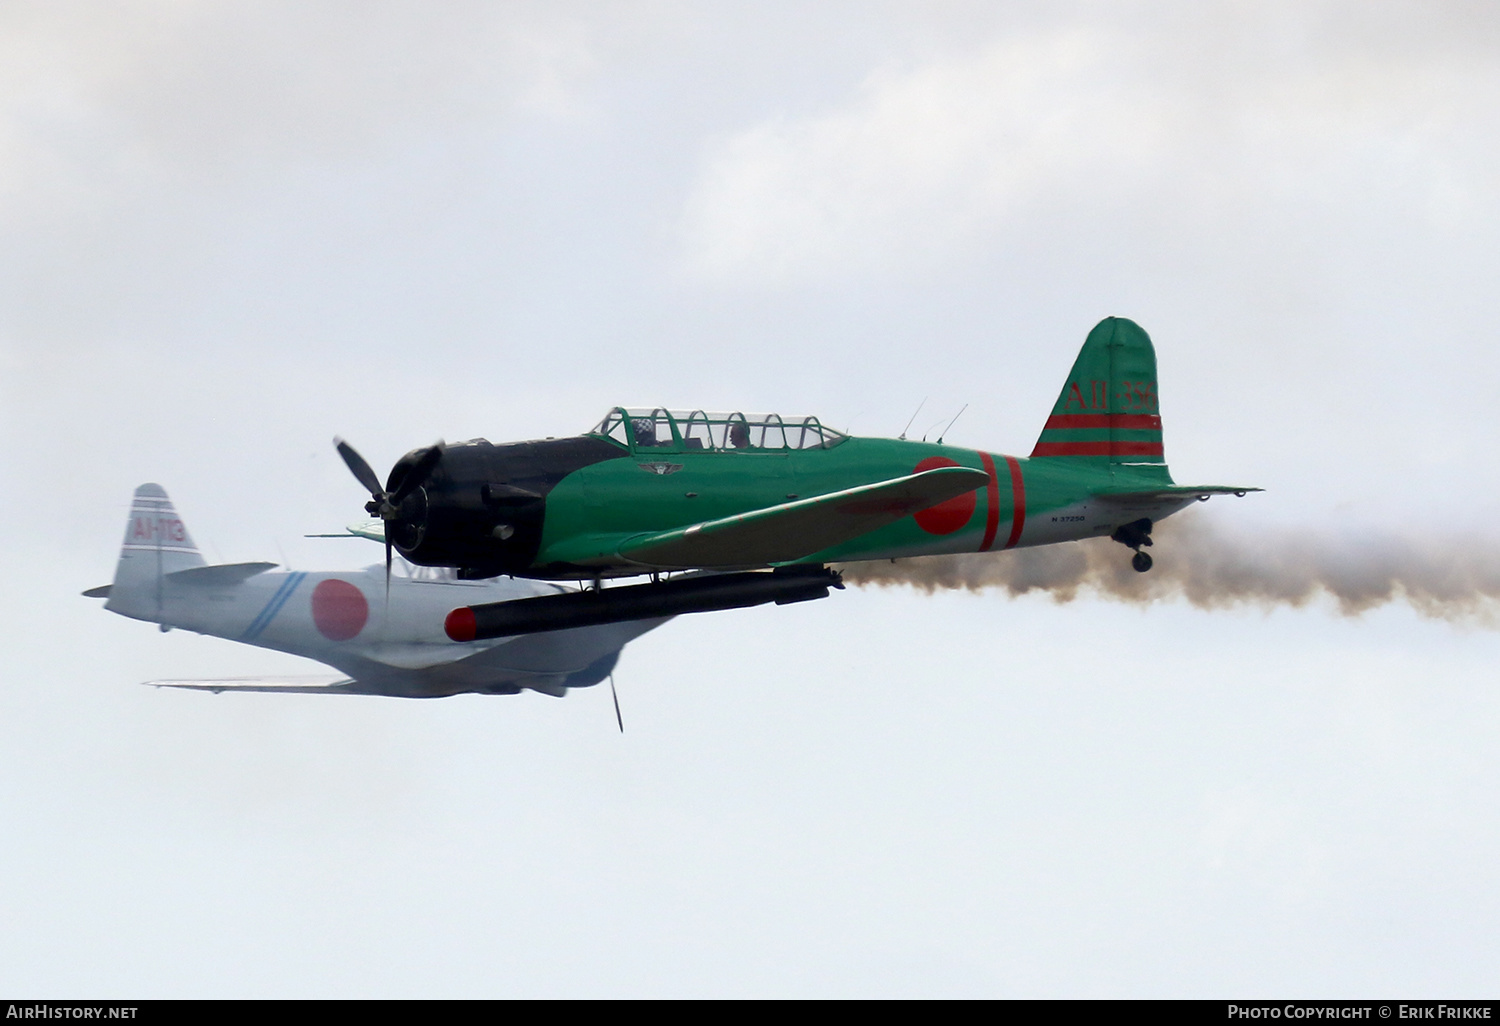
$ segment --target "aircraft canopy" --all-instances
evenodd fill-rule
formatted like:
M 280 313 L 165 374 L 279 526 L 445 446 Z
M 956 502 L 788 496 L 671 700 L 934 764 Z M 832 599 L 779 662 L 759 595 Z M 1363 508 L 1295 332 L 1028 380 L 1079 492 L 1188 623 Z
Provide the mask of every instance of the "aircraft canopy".
M 812 416 L 784 419 L 777 414 L 712 413 L 617 407 L 587 433 L 609 439 L 632 450 L 711 450 L 724 451 L 747 450 L 825 449 L 839 445 L 848 436 L 822 425 Z

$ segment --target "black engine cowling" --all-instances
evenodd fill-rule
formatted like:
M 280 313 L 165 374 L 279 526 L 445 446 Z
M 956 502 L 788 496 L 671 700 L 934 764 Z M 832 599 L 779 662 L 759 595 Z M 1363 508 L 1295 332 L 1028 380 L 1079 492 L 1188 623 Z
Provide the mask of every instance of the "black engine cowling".
M 522 573 L 533 564 L 541 545 L 548 493 L 565 477 L 588 465 L 628 455 L 618 447 L 597 437 L 577 437 L 495 445 L 482 439 L 447 445 L 421 484 L 401 501 L 397 517 L 386 522 L 387 533 L 396 549 L 413 564 L 458 567 L 462 577 L 475 578 Z M 401 458 L 392 469 L 386 491 L 396 492 L 426 450 L 418 449 Z

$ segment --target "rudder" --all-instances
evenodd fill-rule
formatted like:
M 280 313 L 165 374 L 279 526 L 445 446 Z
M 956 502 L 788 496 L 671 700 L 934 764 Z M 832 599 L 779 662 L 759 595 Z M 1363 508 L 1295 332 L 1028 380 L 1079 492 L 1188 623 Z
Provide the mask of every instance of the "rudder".
M 1154 349 L 1147 333 L 1129 319 L 1110 317 L 1100 322 L 1089 334 L 1031 454 L 1033 458 L 1065 458 L 1101 464 L 1165 468 Z
M 163 488 L 151 482 L 135 489 L 118 564 L 106 608 L 130 616 L 154 620 L 160 613 L 162 576 L 206 564 Z

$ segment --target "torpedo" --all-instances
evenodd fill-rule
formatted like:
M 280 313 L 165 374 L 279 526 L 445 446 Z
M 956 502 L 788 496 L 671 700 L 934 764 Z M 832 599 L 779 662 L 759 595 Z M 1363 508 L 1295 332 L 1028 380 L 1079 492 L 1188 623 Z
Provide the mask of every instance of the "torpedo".
M 609 588 L 462 607 L 451 610 L 444 623 L 448 638 L 461 642 L 710 611 L 749 607 L 768 603 L 785 604 L 825 598 L 831 588 L 843 589 L 841 574 L 822 566 L 791 566 L 771 570 L 692 576 L 656 583 Z

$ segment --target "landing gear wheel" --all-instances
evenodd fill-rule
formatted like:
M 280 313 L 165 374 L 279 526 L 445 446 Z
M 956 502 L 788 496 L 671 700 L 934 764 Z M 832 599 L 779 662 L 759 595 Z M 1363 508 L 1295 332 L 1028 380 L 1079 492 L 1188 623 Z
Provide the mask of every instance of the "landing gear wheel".
M 1134 570 L 1143 573 L 1149 571 L 1153 565 L 1152 557 L 1148 553 L 1142 552 L 1138 552 L 1132 557 L 1131 564 Z

